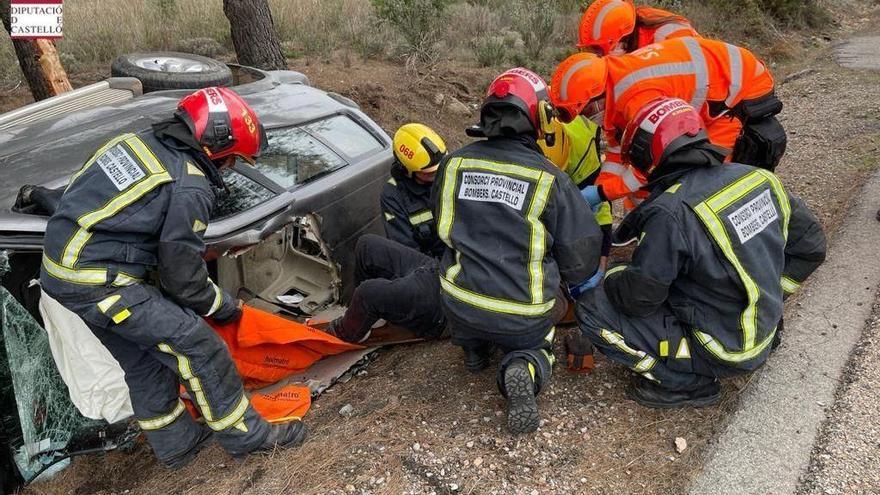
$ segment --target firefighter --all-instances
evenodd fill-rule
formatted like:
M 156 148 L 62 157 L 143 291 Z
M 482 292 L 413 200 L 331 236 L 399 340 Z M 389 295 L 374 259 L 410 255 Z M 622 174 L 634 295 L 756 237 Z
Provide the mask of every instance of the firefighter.
M 699 36 L 688 20 L 681 16 L 661 9 L 644 6 L 635 6 L 631 0 L 596 0 L 585 11 L 580 21 L 578 48 L 594 53 L 599 56 L 620 55 L 631 52 L 651 44 L 675 38 Z
M 689 102 L 701 113 L 711 142 L 724 148 L 729 160 L 774 170 L 785 150 L 787 136 L 775 116 L 781 111 L 782 103 L 775 95 L 773 79 L 767 67 L 748 50 L 719 41 L 699 38 L 678 38 L 651 45 L 624 56 L 602 58 L 586 53 L 575 54 L 561 63 L 554 74 L 551 90 L 551 98 L 562 120 L 567 123 L 578 115 L 595 116 L 604 112 L 602 119 L 607 144 L 605 161 L 596 186 L 584 190 L 585 196 L 591 204 L 625 197 L 634 204 L 638 202 L 639 190 L 645 183 L 645 177 L 636 170 L 621 165 L 619 144 L 624 128 L 644 105 L 659 97 L 677 97 Z
M 366 235 L 360 238 L 356 247 L 355 290 L 345 314 L 331 322 L 325 331 L 347 342 L 362 343 L 370 337 L 371 329 L 378 321 L 383 320 L 406 328 L 423 338 L 436 338 L 442 335 L 446 322 L 439 304 L 439 283 L 437 279 L 437 260 L 446 248 L 437 235 L 431 190 L 439 163 L 446 154 L 446 145 L 436 132 L 423 124 L 411 123 L 403 126 L 396 132 L 393 141 L 395 159 L 389 179 L 382 192 L 380 203 L 384 215 L 386 239 L 373 235 Z
M 552 132 L 537 141 L 544 154 L 552 163 L 565 172 L 580 190 L 594 184 L 600 172 L 601 163 L 600 152 L 600 127 L 592 121 L 583 117 L 579 117 L 567 124 L 563 124 L 555 117 L 551 122 Z M 612 243 L 612 225 L 613 219 L 610 202 L 604 201 L 594 209 L 595 218 L 603 233 L 600 267 L 595 276 L 594 284 L 598 284 L 604 274 Z
M 554 359 L 552 348 L 555 325 L 567 310 L 560 284 L 566 281 L 575 292 L 597 272 L 602 234 L 594 218 L 572 181 L 544 157 L 536 141 L 549 131 L 552 109 L 547 101 L 547 84 L 531 71 L 519 68 L 504 72 L 491 83 L 481 109 L 480 124 L 468 130 L 471 136 L 488 138 L 470 144 L 454 152 L 441 162 L 435 187 L 438 234 L 448 247 L 440 263 L 439 276 L 443 309 L 450 322 L 453 342 L 464 349 L 467 369 L 476 372 L 486 368 L 496 346 L 504 353 L 497 375 L 498 388 L 508 401 L 508 427 L 512 433 L 532 432 L 540 425 L 536 396 L 549 380 Z
M 687 102 L 677 99 L 659 99 L 636 114 L 623 135 L 623 158 L 647 177 L 650 197 L 626 218 L 622 227 L 638 233 L 639 242 L 629 264 L 610 268 L 602 286 L 581 296 L 575 312 L 582 332 L 609 358 L 627 366 L 638 374 L 629 396 L 644 406 L 660 408 L 710 405 L 719 399 L 720 389 L 717 378 L 748 373 L 763 365 L 770 352 L 783 311 L 783 299 L 794 291 L 825 259 L 826 239 L 819 223 L 801 200 L 789 194 L 775 175 L 767 170 L 739 164 L 723 165 L 724 151 L 711 144 L 699 114 Z
M 203 318 L 212 318 L 219 323 L 232 322 L 241 316 L 241 304 L 211 281 L 204 259 L 204 236 L 218 192 L 224 188 L 219 171 L 234 164 L 237 157 L 252 163 L 266 143 L 265 132 L 255 113 L 236 93 L 226 88 L 205 88 L 181 99 L 173 118 L 154 124 L 150 131 L 122 134 L 102 145 L 72 178 L 47 226 L 40 281 L 46 293 L 80 316 L 120 364 L 125 373 L 136 418 L 158 458 L 168 468 L 181 468 L 213 437 L 234 457 L 294 446 L 303 441 L 307 432 L 299 421 L 271 426 L 252 409 L 225 344 Z M 179 396 L 182 382 L 206 421 L 200 427 L 187 412 Z
M 444 142 L 437 133 L 423 124 L 409 123 L 399 128 L 393 139 L 395 161 L 392 167 L 391 176 L 381 193 L 381 205 L 385 221 L 385 230 L 387 238 L 437 259 L 441 256 L 446 247 L 437 236 L 431 199 L 431 190 L 439 162 L 445 155 L 447 150 Z

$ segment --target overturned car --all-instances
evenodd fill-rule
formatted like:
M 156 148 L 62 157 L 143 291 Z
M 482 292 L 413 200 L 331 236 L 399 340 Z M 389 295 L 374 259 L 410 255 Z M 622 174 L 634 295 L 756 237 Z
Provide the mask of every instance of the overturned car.
M 212 278 L 231 294 L 289 317 L 304 319 L 339 306 L 352 291 L 354 246 L 361 234 L 382 231 L 378 198 L 393 159 L 388 135 L 349 99 L 311 87 L 305 75 L 290 71 L 265 71 L 229 64 L 233 88 L 256 110 L 267 130 L 268 149 L 253 167 L 242 162 L 223 172 L 228 191 L 217 206 L 205 235 L 208 265 Z M 0 116 L 0 170 L 5 178 L 0 185 L 0 342 L 0 411 L 3 423 L 0 486 L 36 476 L 37 458 L 61 450 L 87 452 L 115 447 L 115 434 L 110 426 L 81 417 L 64 395 L 64 389 L 52 360 L 39 309 L 40 289 L 38 285 L 43 239 L 47 220 L 69 178 L 101 144 L 120 133 L 147 130 L 154 120 L 167 117 L 190 90 L 159 90 L 145 95 L 139 79 L 117 77 Z M 143 62 L 142 67 L 166 72 L 174 66 Z

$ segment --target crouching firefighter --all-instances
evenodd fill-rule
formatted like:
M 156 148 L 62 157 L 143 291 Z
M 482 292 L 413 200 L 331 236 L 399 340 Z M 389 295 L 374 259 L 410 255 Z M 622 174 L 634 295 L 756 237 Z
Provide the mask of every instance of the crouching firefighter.
M 202 318 L 209 317 L 222 324 L 241 317 L 240 303 L 212 282 L 202 256 L 205 250 L 203 239 L 218 191 L 224 187 L 218 171 L 234 164 L 237 156 L 252 163 L 266 142 L 265 132 L 254 111 L 234 92 L 225 88 L 206 88 L 182 98 L 172 119 L 154 124 L 152 131 L 122 134 L 103 145 L 71 179 L 57 209 L 48 222 L 41 275 L 43 290 L 82 318 L 122 366 L 137 420 L 158 458 L 170 469 L 184 466 L 212 436 L 233 456 L 294 446 L 305 440 L 305 428 L 299 421 L 271 426 L 252 409 L 226 345 Z M 204 418 L 206 428 L 193 421 L 179 397 L 179 383 L 183 383 Z
M 433 216 L 433 204 L 431 200 L 431 191 L 440 160 L 446 155 L 447 148 L 444 142 L 436 132 L 424 125 L 416 123 L 410 123 L 400 127 L 393 138 L 395 160 L 391 170 L 391 177 L 383 189 L 380 202 L 384 217 L 386 237 L 407 247 L 415 249 L 428 256 L 439 258 L 445 249 L 436 232 L 436 223 Z
M 440 162 L 446 155 L 446 144 L 433 130 L 421 124 L 410 123 L 403 126 L 396 133 L 393 141 L 395 160 L 390 179 L 383 190 L 380 203 L 384 214 L 387 239 L 369 234 L 360 238 L 356 247 L 355 281 L 356 287 L 347 310 L 343 316 L 333 321 L 325 331 L 349 342 L 358 343 L 368 339 L 373 325 L 381 319 L 408 329 L 423 338 L 436 338 L 442 335 L 446 325 L 439 299 L 439 282 L 437 278 L 437 260 L 447 248 L 438 237 L 433 211 L 431 188 Z
M 435 188 L 439 236 L 449 247 L 440 264 L 441 300 L 451 328 L 453 343 L 464 348 L 466 365 L 472 372 L 485 369 L 496 347 L 504 353 L 498 372 L 497 384 L 508 401 L 508 427 L 513 434 L 535 431 L 540 423 L 536 397 L 550 378 L 554 358 L 552 349 L 555 325 L 567 311 L 560 283 L 581 284 L 597 271 L 603 234 L 573 181 L 544 157 L 536 141 L 549 129 L 552 110 L 547 101 L 547 85 L 533 72 L 519 68 L 506 71 L 491 83 L 482 107 L 479 126 L 469 129 L 469 135 L 487 137 L 452 153 L 441 163 Z
M 710 144 L 700 116 L 688 103 L 677 99 L 663 99 L 650 103 L 636 115 L 623 134 L 623 158 L 647 177 L 650 197 L 624 220 L 625 228 L 637 233 L 639 241 L 630 264 L 610 268 L 602 286 L 581 296 L 575 312 L 582 332 L 611 359 L 627 366 L 638 374 L 629 396 L 644 406 L 662 408 L 711 405 L 721 396 L 717 378 L 753 372 L 767 360 L 783 313 L 783 299 L 794 291 L 825 260 L 826 242 L 823 230 L 803 202 L 789 194 L 773 172 L 740 164 L 722 165 L 724 152 Z

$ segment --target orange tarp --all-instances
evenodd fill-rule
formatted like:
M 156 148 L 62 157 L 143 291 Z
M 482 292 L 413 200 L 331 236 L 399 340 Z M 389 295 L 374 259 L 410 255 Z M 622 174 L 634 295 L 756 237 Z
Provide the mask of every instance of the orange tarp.
M 247 389 L 253 389 L 276 383 L 292 375 L 303 372 L 321 358 L 363 348 L 362 346 L 347 343 L 312 327 L 272 314 L 244 305 L 241 320 L 222 326 L 208 319 L 207 321 L 226 343 Z M 288 385 L 272 392 L 251 394 L 251 402 L 257 412 L 270 422 L 282 422 L 301 417 L 309 410 L 311 398 L 309 388 L 297 385 Z

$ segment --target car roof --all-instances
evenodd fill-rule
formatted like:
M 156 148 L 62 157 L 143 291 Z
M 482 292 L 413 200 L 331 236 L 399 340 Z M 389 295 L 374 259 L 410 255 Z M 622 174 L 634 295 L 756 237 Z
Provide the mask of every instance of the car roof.
M 114 136 L 126 132 L 138 132 L 148 129 L 154 121 L 170 117 L 180 99 L 193 90 L 174 90 L 151 93 L 119 103 L 75 112 L 56 119 L 0 131 L 0 173 L 5 177 L 0 183 L 0 212 L 8 212 L 13 204 L 20 187 L 27 184 L 53 186 L 63 185 L 71 174 L 81 167 L 97 148 Z M 325 92 L 304 84 L 282 82 L 271 77 L 257 86 L 241 92 L 243 97 L 254 109 L 267 128 L 294 125 L 314 120 L 324 116 L 345 111 L 348 107 Z

